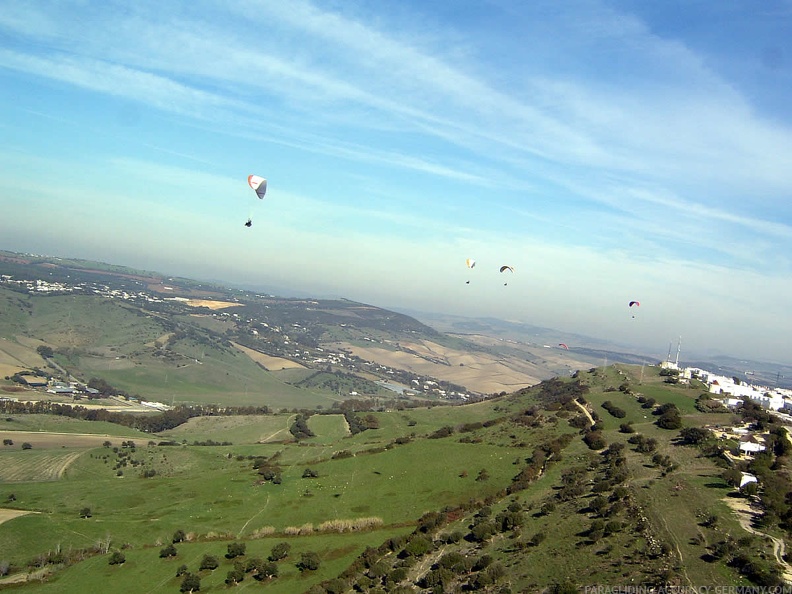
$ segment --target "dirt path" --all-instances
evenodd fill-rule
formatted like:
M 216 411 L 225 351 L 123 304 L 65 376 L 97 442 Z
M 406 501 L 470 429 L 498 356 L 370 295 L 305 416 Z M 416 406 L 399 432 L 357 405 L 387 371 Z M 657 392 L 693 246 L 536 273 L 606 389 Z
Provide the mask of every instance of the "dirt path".
M 680 566 L 686 582 L 693 590 L 695 592 L 699 591 L 692 584 L 692 582 L 686 571 L 684 560 L 680 546 L 674 533 L 670 529 L 664 516 L 660 516 L 664 525 L 666 532 L 671 538 L 673 542 L 680 562 Z
M 579 407 L 589 420 L 589 421 L 592 426 L 596 423 L 595 422 L 592 416 L 585 406 L 583 405 L 575 399 L 576 400 L 573 400 L 575 404 Z
M 792 566 L 784 560 L 785 550 L 785 544 L 783 540 L 755 529 L 752 524 L 758 513 L 751 506 L 748 500 L 740 498 L 726 497 L 724 499 L 726 503 L 736 514 L 740 525 L 749 533 L 763 537 L 769 538 L 773 543 L 773 551 L 776 559 L 782 570 L 782 575 L 785 582 L 792 585 Z
M 269 503 L 270 497 L 268 493 L 266 501 L 259 511 L 246 521 L 238 533 L 237 538 L 240 538 L 251 521 L 264 512 L 267 507 Z
M 290 427 L 296 415 L 290 415 L 287 419 L 284 427 L 276 431 L 271 434 L 266 436 L 262 436 L 258 439 L 257 443 L 266 443 L 274 437 L 282 433 L 286 432 L 288 433 Z

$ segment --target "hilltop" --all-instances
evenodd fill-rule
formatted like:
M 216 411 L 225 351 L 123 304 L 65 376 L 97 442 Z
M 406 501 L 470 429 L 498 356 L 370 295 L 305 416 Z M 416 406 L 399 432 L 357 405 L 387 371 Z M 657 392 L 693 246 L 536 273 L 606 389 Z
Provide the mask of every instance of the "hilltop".
M 36 413 L 20 404 L 5 402 L 1 477 L 8 521 L 0 525 L 0 565 L 21 592 L 176 592 L 197 577 L 202 591 L 267 588 L 267 592 L 577 592 L 595 586 L 781 585 L 785 579 L 789 482 L 787 454 L 792 448 L 777 420 L 755 408 L 732 414 L 701 397 L 700 386 L 667 385 L 658 368 L 619 365 L 592 369 L 573 378 L 543 380 L 538 386 L 471 404 L 390 409 L 379 411 L 196 416 L 156 435 L 116 424 Z M 745 422 L 770 447 L 767 454 L 750 459 L 737 455 L 738 438 L 725 428 Z M 742 470 L 759 477 L 759 486 L 737 490 Z

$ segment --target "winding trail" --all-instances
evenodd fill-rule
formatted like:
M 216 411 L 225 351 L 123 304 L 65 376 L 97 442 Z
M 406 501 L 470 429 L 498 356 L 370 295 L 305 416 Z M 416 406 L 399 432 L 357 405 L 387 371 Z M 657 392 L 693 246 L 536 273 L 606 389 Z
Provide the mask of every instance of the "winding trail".
M 252 520 L 259 516 L 268 506 L 270 498 L 269 493 L 265 502 L 261 509 L 248 519 L 239 531 L 236 538 L 241 538 L 243 533 Z
M 595 422 L 592 416 L 586 407 L 579 402 L 578 400 L 574 399 L 574 403 L 579 407 L 589 420 L 590 425 L 594 426 Z
M 782 570 L 782 575 L 785 582 L 792 585 L 792 566 L 784 560 L 785 552 L 785 542 L 781 539 L 766 533 L 760 531 L 753 527 L 753 521 L 759 515 L 745 499 L 741 499 L 730 497 L 724 497 L 726 503 L 735 513 L 741 526 L 748 532 L 755 535 L 768 538 L 773 542 L 773 552 L 776 559 Z

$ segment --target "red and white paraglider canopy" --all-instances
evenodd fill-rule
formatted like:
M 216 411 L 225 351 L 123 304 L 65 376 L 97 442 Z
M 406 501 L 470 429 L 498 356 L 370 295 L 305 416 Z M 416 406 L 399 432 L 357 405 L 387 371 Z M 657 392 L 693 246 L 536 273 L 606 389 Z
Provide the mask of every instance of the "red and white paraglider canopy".
M 251 188 L 255 191 L 259 199 L 263 199 L 266 193 L 267 185 L 267 181 L 266 179 L 256 175 L 249 175 L 248 179 L 248 183 Z

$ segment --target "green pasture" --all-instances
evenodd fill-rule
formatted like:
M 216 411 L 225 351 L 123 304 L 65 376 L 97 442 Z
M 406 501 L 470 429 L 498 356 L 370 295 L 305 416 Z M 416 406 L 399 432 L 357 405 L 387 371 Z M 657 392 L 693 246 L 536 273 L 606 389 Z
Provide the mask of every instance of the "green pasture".
M 227 591 L 229 587 L 224 582 L 229 571 L 233 569 L 233 561 L 225 558 L 231 540 L 192 542 L 176 544 L 177 556 L 169 559 L 158 558 L 162 546 L 135 547 L 123 550 L 127 561 L 122 565 L 111 566 L 108 562 L 110 555 L 97 555 L 54 575 L 44 583 L 30 582 L 21 591 L 32 593 L 82 594 L 86 592 L 123 592 L 127 594 L 152 594 L 162 592 L 178 592 L 182 579 L 176 577 L 176 569 L 184 564 L 201 578 L 201 592 Z M 292 594 L 306 591 L 313 585 L 336 576 L 349 566 L 367 547 L 376 547 L 389 538 L 409 533 L 412 528 L 399 527 L 352 534 L 316 534 L 308 536 L 284 537 L 280 536 L 246 541 L 246 555 L 237 559 L 244 561 L 255 558 L 266 559 L 273 546 L 281 542 L 288 542 L 291 547 L 288 557 L 277 562 L 279 577 L 260 583 L 249 574 L 237 585 L 232 588 L 234 592 L 266 592 L 274 594 Z M 318 570 L 301 573 L 296 566 L 303 552 L 316 552 L 322 562 Z M 199 571 L 201 559 L 207 554 L 216 556 L 220 562 L 218 569 Z
M 96 373 L 112 385 L 151 400 L 156 400 L 167 403 L 212 403 L 242 406 L 268 406 L 274 409 L 287 408 L 314 408 L 319 404 L 330 407 L 338 398 L 335 394 L 295 387 L 280 380 L 240 353 L 236 356 L 225 352 L 216 351 L 210 356 L 204 356 L 200 364 L 191 359 L 185 359 L 185 363 L 178 367 L 168 366 L 161 363 L 124 369 L 95 369 Z
M 151 435 L 118 424 L 101 421 L 90 421 L 55 415 L 41 414 L 26 414 L 22 415 L 4 415 L 0 421 L 0 430 L 5 431 L 47 432 L 62 433 L 89 434 L 125 437 L 149 441 Z
M 117 477 L 113 465 L 116 457 L 110 448 L 97 448 L 83 455 L 69 469 L 64 479 L 55 483 L 17 483 L 13 485 L 16 508 L 41 512 L 0 525 L 0 558 L 22 563 L 44 550 L 56 547 L 83 548 L 110 534 L 117 541 L 143 546 L 165 539 L 177 529 L 203 534 L 214 532 L 245 536 L 269 525 L 281 530 L 287 527 L 338 519 L 380 516 L 386 525 L 412 523 L 424 512 L 476 498 L 482 498 L 508 485 L 516 471 L 512 463 L 514 452 L 502 447 L 465 444 L 451 438 L 416 442 L 385 451 L 337 460 L 323 459 L 307 466 L 308 460 L 282 466 L 282 484 L 257 484 L 258 477 L 249 459 L 237 460 L 232 447 L 138 447 L 133 457 L 146 463 L 139 468 L 123 467 L 123 477 Z M 301 478 L 306 466 L 319 471 L 319 478 Z M 143 468 L 158 470 L 154 478 L 139 478 Z M 309 451 L 313 457 L 316 448 L 292 446 L 289 451 Z M 79 518 L 83 506 L 91 508 L 92 518 Z M 489 472 L 488 480 L 475 480 L 481 468 Z M 458 476 L 467 470 L 467 478 Z
M 246 444 L 255 444 L 259 442 L 289 440 L 293 438 L 289 429 L 295 418 L 295 414 L 279 414 L 275 415 L 259 415 L 198 417 L 190 419 L 185 423 L 168 431 L 158 434 L 163 438 L 172 439 L 180 442 L 185 439 L 189 443 L 211 440 L 217 442 L 229 442 L 235 445 Z
M 25 327 L 30 317 L 28 313 L 28 307 L 30 307 L 30 298 L 26 295 L 21 294 L 2 287 L 0 287 L 0 310 L 3 314 L 0 318 L 0 336 L 7 337 L 12 337 L 20 333 Z
M 155 340 L 163 333 L 161 324 L 152 317 L 143 317 L 111 300 L 98 296 L 75 296 L 63 295 L 31 300 L 35 313 L 28 321 L 27 328 L 29 335 L 37 337 L 54 346 L 74 346 L 79 345 L 85 348 L 113 348 L 120 354 L 126 354 L 140 345 Z
M 312 443 L 334 443 L 350 435 L 349 429 L 346 420 L 342 414 L 330 414 L 326 415 L 312 415 L 308 420 L 308 427 L 316 436 L 305 441 Z

